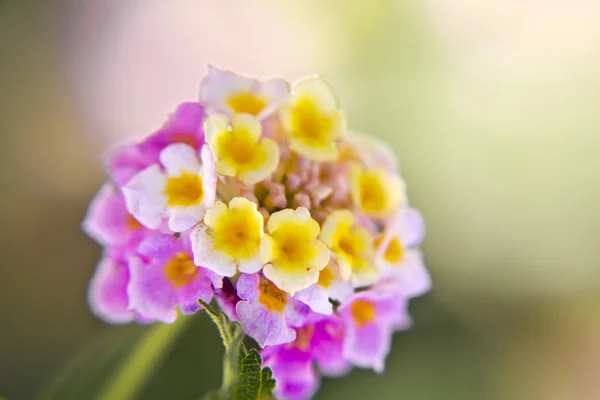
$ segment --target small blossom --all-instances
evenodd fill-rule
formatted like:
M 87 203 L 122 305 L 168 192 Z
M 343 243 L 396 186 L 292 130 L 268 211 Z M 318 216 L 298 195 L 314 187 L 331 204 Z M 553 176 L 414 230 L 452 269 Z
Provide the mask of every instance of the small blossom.
M 293 341 L 296 337 L 296 331 L 291 327 L 303 325 L 309 311 L 307 306 L 294 299 L 285 292 L 276 287 L 273 283 L 257 274 L 242 274 L 239 278 L 237 284 L 237 293 L 242 300 L 237 303 L 235 309 L 240 323 L 246 332 L 256 340 L 261 347 L 286 343 Z
M 211 270 L 220 275 L 230 277 L 238 271 L 249 274 L 257 272 L 263 267 L 259 253 L 261 240 L 264 232 L 264 222 L 262 214 L 257 210 L 257 205 L 243 197 L 235 197 L 229 203 L 229 207 L 219 200 L 208 209 L 204 218 L 204 224 L 197 225 L 190 235 L 192 242 L 195 263 Z
M 338 266 L 334 259 L 330 259 L 328 266 L 319 272 L 319 280 L 314 284 L 307 288 L 301 290 L 295 293 L 294 298 L 308 305 L 316 313 L 327 315 L 331 315 L 333 311 L 333 307 L 329 299 L 331 299 L 342 302 L 353 293 L 353 286 L 346 280 L 341 278 Z
M 198 298 L 209 303 L 213 295 L 213 286 L 220 289 L 222 280 L 210 271 L 195 265 L 186 239 L 179 240 L 170 235 L 160 234 L 145 239 L 140 245 L 138 251 L 140 255 L 132 259 L 130 263 L 130 271 L 131 277 L 127 290 L 130 301 L 130 308 L 147 317 L 166 323 L 171 323 L 175 321 L 177 316 L 177 307 L 184 314 L 191 314 L 199 310 Z
M 352 163 L 350 170 L 350 187 L 352 200 L 355 206 L 360 212 L 372 217 L 379 218 L 383 218 L 392 216 L 397 212 L 398 208 L 406 203 L 405 185 L 399 176 L 386 170 L 385 168 L 377 166 L 373 167 L 363 167 L 357 163 Z
M 284 128 L 288 136 L 290 148 L 307 159 L 320 162 L 327 161 L 335 161 L 339 154 L 338 143 L 346 135 L 346 124 L 344 116 L 339 109 L 338 102 L 329 85 L 319 77 L 314 77 L 297 82 L 292 89 L 292 94 L 288 104 L 283 106 L 280 113 Z
M 173 231 L 178 232 L 184 231 L 194 225 L 203 218 L 205 211 L 214 201 L 215 197 L 216 175 L 214 168 L 214 160 L 208 147 L 204 146 L 201 151 L 202 165 L 199 161 L 196 152 L 192 147 L 181 143 L 169 145 L 160 154 L 160 160 L 165 172 L 156 164 L 149 167 L 133 177 L 123 189 L 128 210 L 141 223 L 151 229 L 156 229 L 161 223 L 163 217 L 168 217 L 169 228 Z
M 261 243 L 260 254 L 262 261 L 266 264 L 263 270 L 264 275 L 281 289 L 291 293 L 307 288 L 318 281 L 320 272 L 327 264 L 330 258 L 329 251 L 322 241 L 317 239 L 320 229 L 319 224 L 310 216 L 310 212 L 306 208 L 300 207 L 295 210 L 287 209 L 271 214 L 267 223 L 268 234 L 265 234 Z
M 345 337 L 343 349 L 344 357 L 354 365 L 364 368 L 372 368 L 379 373 L 383 372 L 385 365 L 385 361 L 390 349 L 392 337 L 394 331 L 407 328 L 410 324 L 410 319 L 408 315 L 406 298 L 401 296 L 395 287 L 382 287 L 373 288 L 366 291 L 358 292 L 340 306 L 338 311 L 345 324 Z
M 373 136 L 355 132 L 348 132 L 347 140 L 342 143 L 340 151 L 341 152 L 340 161 L 353 161 L 369 167 L 378 166 L 383 168 L 391 173 L 396 174 L 398 170 L 398 163 L 393 151 L 388 143 L 384 142 Z
M 100 244 L 106 246 L 123 245 L 137 237 L 145 235 L 148 231 L 127 211 L 123 195 L 119 192 L 110 184 L 104 184 L 99 191 L 90 205 L 82 226 L 86 233 Z
M 261 138 L 262 130 L 260 122 L 253 116 L 246 114 L 237 114 L 232 117 L 230 126 L 226 116 L 219 114 L 209 116 L 204 124 L 208 143 L 215 156 L 216 162 L 216 170 L 220 175 L 237 177 L 244 184 L 251 185 L 263 180 L 273 173 L 279 161 L 279 149 L 275 141 L 267 138 Z
M 401 214 L 395 218 L 390 227 L 380 234 L 374 241 L 377 255 L 377 261 L 383 271 L 384 276 L 396 278 L 401 286 L 406 297 L 415 297 L 424 294 L 431 288 L 431 278 L 423 260 L 422 252 L 417 247 L 421 242 L 423 236 L 424 224 L 420 215 L 415 209 L 407 209 Z
M 357 224 L 355 216 L 348 210 L 336 210 L 329 215 L 325 221 L 321 230 L 320 239 L 330 248 L 336 259 L 340 269 L 341 276 L 345 279 L 350 279 L 353 286 L 358 287 L 374 284 L 379 277 L 379 272 L 375 264 L 375 255 L 373 249 L 373 237 L 369 231 L 363 227 Z
M 231 116 L 242 113 L 257 116 L 263 115 L 283 101 L 289 95 L 289 85 L 284 80 L 274 79 L 263 82 L 256 80 L 242 77 L 231 72 L 222 70 L 209 66 L 207 75 L 201 84 L 200 95 L 200 101 L 215 111 L 224 112 Z
M 95 272 L 90 282 L 88 293 L 88 303 L 93 313 L 106 322 L 112 324 L 124 324 L 135 320 L 135 312 L 129 309 L 129 298 L 127 294 L 127 286 L 129 282 L 129 270 L 126 261 L 110 255 L 106 253 L 98 264 Z
M 183 143 L 189 145 L 199 152 L 204 142 L 204 135 L 202 124 L 205 115 L 203 106 L 196 102 L 184 102 L 178 106 L 163 127 L 138 144 L 128 145 L 120 147 L 108 159 L 107 168 L 113 180 L 119 187 L 123 186 L 134 176 L 146 168 L 158 162 L 161 151 L 170 144 Z
M 294 342 L 282 345 L 265 347 L 262 352 L 265 365 L 271 368 L 277 381 L 276 392 L 278 397 L 286 399 L 303 399 L 310 398 L 317 390 L 319 381 L 315 368 L 315 363 L 320 372 L 328 376 L 340 376 L 348 372 L 350 365 L 344 358 L 343 353 L 344 324 L 339 317 L 333 316 L 326 318 L 321 318 L 310 322 L 297 329 L 297 336 Z

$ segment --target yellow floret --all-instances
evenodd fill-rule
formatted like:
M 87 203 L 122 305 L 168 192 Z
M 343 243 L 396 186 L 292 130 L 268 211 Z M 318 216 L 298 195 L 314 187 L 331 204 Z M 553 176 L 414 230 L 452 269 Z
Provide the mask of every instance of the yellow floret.
M 289 139 L 291 149 L 306 158 L 312 160 L 321 162 L 326 161 L 334 161 L 339 157 L 338 142 L 346 133 L 346 125 L 344 115 L 339 109 L 337 100 L 328 84 L 320 78 L 316 77 L 303 80 L 294 85 L 289 103 L 282 107 L 281 116 L 284 128 Z
M 275 171 L 279 161 L 279 148 L 273 140 L 266 138 L 261 139 L 262 129 L 260 121 L 249 114 L 235 114 L 230 123 L 225 115 L 210 115 L 204 124 L 207 140 L 216 160 L 216 170 L 221 175 L 237 177 L 242 182 L 249 185 L 254 184 L 266 178 Z
M 406 202 L 405 187 L 404 183 L 399 176 L 379 167 L 365 168 L 356 163 L 352 163 L 350 171 L 350 187 L 352 200 L 354 204 L 361 213 L 378 218 L 388 217 L 397 213 L 399 208 Z
M 302 206 L 295 210 L 287 209 L 272 214 L 267 223 L 268 234 L 264 235 L 260 250 L 261 260 L 266 264 L 263 271 L 266 277 L 274 283 L 281 289 L 291 293 L 301 290 L 317 282 L 319 278 L 319 273 L 329 262 L 329 251 L 325 245 L 317 239 L 320 229 L 318 223 L 312 219 L 308 210 Z
M 372 235 L 363 227 L 357 225 L 353 214 L 347 210 L 338 210 L 329 215 L 324 223 L 321 231 L 320 238 L 331 250 L 337 261 L 340 269 L 340 273 L 343 279 L 349 279 L 355 287 L 370 285 L 379 277 L 379 272 L 376 268 L 374 262 L 373 239 Z

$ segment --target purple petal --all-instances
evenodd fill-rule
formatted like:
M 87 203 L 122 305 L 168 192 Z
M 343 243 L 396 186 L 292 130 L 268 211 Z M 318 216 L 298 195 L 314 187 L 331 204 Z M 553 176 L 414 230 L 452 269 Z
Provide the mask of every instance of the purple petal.
M 239 301 L 236 306 L 236 311 L 240 323 L 246 332 L 257 341 L 258 344 L 262 347 L 269 345 L 277 345 L 292 342 L 296 336 L 296 332 L 286 325 L 283 315 L 270 312 L 258 303 L 252 303 L 245 301 Z
M 382 373 L 385 367 L 385 359 L 389 352 L 391 344 L 391 333 L 374 323 L 370 323 L 357 328 L 352 324 L 347 324 L 346 337 L 343 348 L 343 353 L 346 359 L 353 364 L 359 367 L 366 368 L 371 368 L 378 373 Z
M 242 299 L 246 300 L 253 301 L 258 297 L 258 287 L 260 282 L 260 278 L 258 274 L 240 274 L 236 285 L 237 291 L 238 296 Z
M 135 315 L 129 308 L 129 299 L 127 293 L 127 287 L 129 280 L 129 272 L 126 265 L 115 262 L 115 260 L 105 256 L 100 260 L 95 273 L 90 283 L 88 294 L 88 302 L 93 313 L 108 323 L 115 324 L 122 324 L 130 322 L 134 319 Z

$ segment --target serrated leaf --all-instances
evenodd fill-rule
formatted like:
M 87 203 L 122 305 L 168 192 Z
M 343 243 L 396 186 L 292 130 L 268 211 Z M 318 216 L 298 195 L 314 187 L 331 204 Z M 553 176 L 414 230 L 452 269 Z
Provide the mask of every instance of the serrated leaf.
M 260 396 L 261 398 L 265 397 L 269 397 L 274 390 L 276 385 L 276 382 L 273 376 L 273 373 L 270 367 L 264 367 L 261 372 L 261 389 Z
M 261 374 L 262 358 L 257 350 L 251 349 L 246 354 L 241 357 L 239 368 L 239 375 L 237 383 L 234 389 L 232 399 L 235 400 L 250 400 L 259 399 L 262 387 L 261 382 Z

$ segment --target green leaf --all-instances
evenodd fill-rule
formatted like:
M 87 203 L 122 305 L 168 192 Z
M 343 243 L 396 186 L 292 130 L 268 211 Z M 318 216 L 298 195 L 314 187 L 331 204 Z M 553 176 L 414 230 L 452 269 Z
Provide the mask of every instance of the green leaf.
M 269 398 L 274 390 L 276 385 L 276 382 L 273 376 L 273 371 L 268 367 L 264 367 L 261 372 L 261 390 L 260 397 L 265 399 L 265 397 Z
M 259 353 L 256 349 L 251 349 L 241 358 L 239 366 L 239 375 L 237 383 L 234 389 L 232 399 L 235 400 L 248 400 L 259 399 L 262 389 L 261 378 L 261 373 L 262 359 Z

